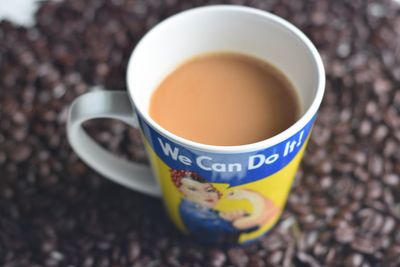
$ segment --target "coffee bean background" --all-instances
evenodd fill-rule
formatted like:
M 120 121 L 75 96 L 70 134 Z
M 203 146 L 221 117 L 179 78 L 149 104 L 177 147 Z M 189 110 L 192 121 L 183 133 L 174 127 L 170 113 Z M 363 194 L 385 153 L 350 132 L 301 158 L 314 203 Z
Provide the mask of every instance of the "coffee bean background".
M 356 0 L 348 1 L 306 0 L 233 0 L 229 1 L 183 0 L 66 0 L 59 2 L 41 2 L 34 28 L 23 28 L 6 21 L 0 22 L 0 265 L 6 267 L 63 266 L 67 267 L 171 266 L 400 266 L 400 2 L 396 0 Z M 126 90 L 125 76 L 128 57 L 140 37 L 159 21 L 182 10 L 197 6 L 220 3 L 246 5 L 274 12 L 290 21 L 306 33 L 322 54 L 327 73 L 326 94 L 306 153 L 283 215 L 277 226 L 258 243 L 244 248 L 223 249 L 202 247 L 179 233 L 169 221 L 160 201 L 126 189 L 100 176 L 79 160 L 68 144 L 65 133 L 65 125 L 68 106 L 75 97 L 95 89 Z M 101 120 L 88 123 L 88 131 L 106 147 L 122 156 L 147 163 L 138 132 L 114 121 Z

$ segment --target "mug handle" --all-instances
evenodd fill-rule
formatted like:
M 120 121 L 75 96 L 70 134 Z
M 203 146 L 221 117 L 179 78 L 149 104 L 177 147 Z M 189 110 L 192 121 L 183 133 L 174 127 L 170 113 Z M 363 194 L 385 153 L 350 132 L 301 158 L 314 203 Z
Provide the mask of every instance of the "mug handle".
M 152 196 L 161 196 L 160 190 L 156 181 L 149 167 L 144 165 L 128 161 L 118 157 L 109 152 L 94 141 L 83 129 L 82 124 L 86 121 L 99 118 L 110 118 L 119 120 L 135 128 L 140 128 L 127 92 L 121 91 L 95 91 L 80 96 L 71 104 L 68 115 L 67 124 L 67 133 L 68 139 L 72 147 L 82 160 L 101 174 L 120 184 L 130 188 Z

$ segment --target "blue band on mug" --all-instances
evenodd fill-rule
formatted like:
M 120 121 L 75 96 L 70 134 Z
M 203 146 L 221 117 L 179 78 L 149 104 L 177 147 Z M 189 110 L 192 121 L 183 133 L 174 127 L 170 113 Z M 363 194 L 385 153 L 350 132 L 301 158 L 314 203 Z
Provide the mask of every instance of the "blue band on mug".
M 242 153 L 213 153 L 190 149 L 171 141 L 158 133 L 143 120 L 139 115 L 139 123 L 148 142 L 160 159 L 162 159 L 170 168 L 180 170 L 186 170 L 195 172 L 210 182 L 215 183 L 226 183 L 234 186 L 244 184 L 264 178 L 278 171 L 284 167 L 294 158 L 306 141 L 315 119 L 315 116 L 299 131 L 286 140 L 271 147 L 257 151 Z

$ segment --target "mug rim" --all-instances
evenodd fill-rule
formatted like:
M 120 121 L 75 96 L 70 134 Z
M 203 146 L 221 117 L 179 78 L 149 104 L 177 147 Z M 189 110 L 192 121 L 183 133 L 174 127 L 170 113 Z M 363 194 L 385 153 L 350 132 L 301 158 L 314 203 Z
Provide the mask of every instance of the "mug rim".
M 194 8 L 180 12 L 160 22 L 146 33 L 140 40 L 132 52 L 128 62 L 127 75 L 128 95 L 138 114 L 145 120 L 147 124 L 160 134 L 169 139 L 183 146 L 196 150 L 205 151 L 213 153 L 240 153 L 259 150 L 276 145 L 286 140 L 299 131 L 316 115 L 323 98 L 325 87 L 325 71 L 321 57 L 315 46 L 303 32 L 291 23 L 284 19 L 272 13 L 258 9 L 250 7 L 234 5 L 214 5 Z M 140 110 L 139 105 L 135 105 L 136 100 L 132 90 L 133 86 L 130 73 L 133 71 L 133 65 L 136 64 L 135 60 L 137 52 L 142 45 L 147 37 L 157 31 L 158 28 L 182 16 L 186 16 L 196 13 L 207 12 L 210 11 L 230 11 L 246 13 L 250 15 L 255 15 L 271 21 L 283 27 L 300 39 L 310 53 L 311 57 L 315 64 L 317 72 L 316 75 L 317 79 L 316 92 L 311 104 L 307 107 L 305 112 L 288 128 L 278 134 L 264 140 L 248 144 L 231 146 L 214 145 L 204 144 L 186 139 L 166 130 L 151 118 L 148 111 Z

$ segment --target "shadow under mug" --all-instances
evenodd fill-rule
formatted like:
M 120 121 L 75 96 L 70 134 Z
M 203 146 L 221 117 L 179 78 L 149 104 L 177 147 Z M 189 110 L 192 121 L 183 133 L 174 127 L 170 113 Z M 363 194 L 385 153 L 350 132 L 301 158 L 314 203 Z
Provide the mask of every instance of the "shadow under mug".
M 279 218 L 283 209 L 324 93 L 325 77 L 322 61 L 315 47 L 303 33 L 287 21 L 267 12 L 247 7 L 222 5 L 197 8 L 180 13 L 165 20 L 149 31 L 136 46 L 129 61 L 127 74 L 128 92 L 98 91 L 79 96 L 71 106 L 67 124 L 68 139 L 75 152 L 90 166 L 113 181 L 146 194 L 162 197 L 169 216 L 179 229 L 205 244 L 230 245 L 252 242 L 269 231 Z M 165 130 L 149 116 L 148 108 L 151 95 L 160 82 L 182 62 L 196 55 L 216 51 L 240 52 L 268 61 L 284 72 L 297 90 L 301 107 L 301 116 L 291 127 L 271 138 L 252 144 L 236 146 L 216 146 L 197 143 L 175 135 Z M 150 167 L 118 158 L 102 148 L 86 134 L 81 123 L 96 118 L 113 118 L 140 129 L 151 165 Z

